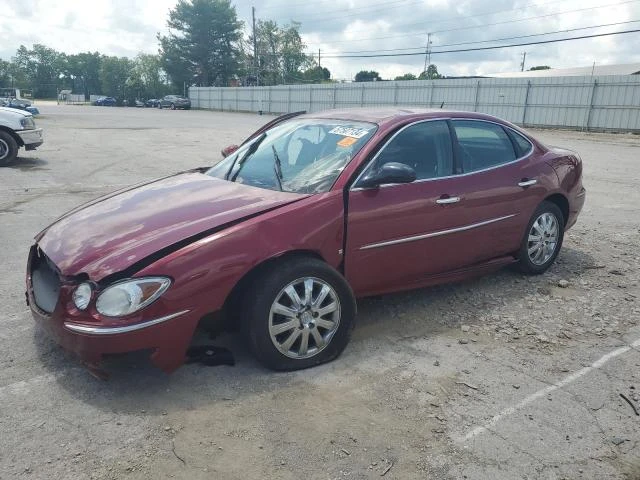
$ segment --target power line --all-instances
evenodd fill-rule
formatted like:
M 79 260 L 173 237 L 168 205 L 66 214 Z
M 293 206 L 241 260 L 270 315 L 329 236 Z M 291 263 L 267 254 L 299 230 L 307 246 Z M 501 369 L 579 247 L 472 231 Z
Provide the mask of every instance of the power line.
M 499 49 L 512 47 L 547 44 L 575 40 L 601 37 L 640 32 L 640 29 L 622 31 L 573 37 L 560 39 L 546 40 L 542 40 L 535 42 L 518 43 L 514 44 L 472 48 L 436 51 L 431 52 L 432 55 L 446 53 L 453 53 L 477 51 Z M 325 55 L 325 58 L 363 58 L 386 57 L 414 56 L 419 55 L 424 55 L 424 52 L 413 52 L 411 53 L 379 54 L 367 55 Z
M 639 0 L 626 0 L 626 1 L 578 9 L 564 11 L 512 20 L 492 23 L 446 29 L 435 31 L 431 33 L 441 33 L 480 28 L 505 24 L 514 23 L 543 18 L 590 10 L 605 8 L 638 2 Z M 372 37 L 334 41 L 322 41 L 323 45 L 343 43 L 351 43 L 365 41 L 378 40 L 401 37 L 405 38 L 409 35 L 416 36 L 421 36 L 425 34 L 426 26 L 424 22 L 410 24 L 394 25 L 395 29 L 419 25 L 425 27 L 423 31 L 412 33 L 407 33 L 378 37 Z M 548 2 L 552 4 L 557 2 Z
M 491 43 L 501 41 L 512 40 L 542 36 L 586 30 L 590 29 L 607 27 L 612 26 L 616 26 L 640 22 L 640 20 L 630 20 L 632 21 L 619 22 L 604 24 L 560 30 L 549 32 L 525 35 L 498 38 L 487 40 L 480 40 L 445 44 L 433 45 L 432 48 L 438 48 L 454 46 L 471 45 L 486 43 Z M 389 52 L 425 50 L 426 46 L 420 46 L 418 47 L 401 48 L 391 49 L 376 49 L 370 50 L 348 51 L 337 52 L 334 54 L 349 54 L 364 53 Z

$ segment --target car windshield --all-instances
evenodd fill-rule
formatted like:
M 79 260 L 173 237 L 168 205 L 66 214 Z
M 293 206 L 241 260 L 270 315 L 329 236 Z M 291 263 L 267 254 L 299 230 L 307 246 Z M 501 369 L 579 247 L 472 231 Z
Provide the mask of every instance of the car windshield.
M 378 128 L 375 124 L 346 120 L 306 119 L 294 119 L 276 126 L 244 145 L 231 155 L 207 171 L 206 174 L 214 177 L 267 189 L 299 193 L 322 193 L 328 191 L 344 168 L 358 151 L 365 145 Z

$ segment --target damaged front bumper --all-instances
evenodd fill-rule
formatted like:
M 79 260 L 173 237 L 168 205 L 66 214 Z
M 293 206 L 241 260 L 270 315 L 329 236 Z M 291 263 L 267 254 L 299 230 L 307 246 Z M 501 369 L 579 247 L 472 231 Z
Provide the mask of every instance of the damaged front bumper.
M 196 312 L 184 308 L 167 314 L 166 305 L 153 305 L 126 319 L 105 318 L 94 312 L 81 312 L 73 304 L 72 295 L 76 285 L 65 281 L 42 252 L 35 245 L 31 250 L 29 257 L 26 282 L 26 298 L 34 319 L 52 338 L 66 350 L 74 353 L 85 363 L 92 366 L 98 366 L 104 355 L 124 353 L 143 350 L 152 350 L 151 359 L 154 365 L 169 373 L 180 367 L 186 361 L 186 353 L 200 318 Z M 53 269 L 44 277 L 40 270 Z M 54 296 L 54 301 L 48 302 L 50 296 Z M 41 292 L 45 288 L 50 288 L 49 292 Z M 42 280 L 43 276 L 46 280 L 44 286 Z M 34 286 L 34 274 L 37 279 Z

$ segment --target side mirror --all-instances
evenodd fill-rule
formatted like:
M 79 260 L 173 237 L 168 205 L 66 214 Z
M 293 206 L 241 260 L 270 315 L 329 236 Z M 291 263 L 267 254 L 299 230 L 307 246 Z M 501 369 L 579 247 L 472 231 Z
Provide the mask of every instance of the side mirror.
M 221 150 L 222 157 L 225 158 L 229 155 L 236 151 L 240 147 L 237 145 L 229 145 Z
M 405 164 L 396 162 L 384 163 L 379 169 L 368 174 L 358 182 L 357 187 L 366 188 L 373 188 L 384 184 L 403 183 L 410 183 L 416 180 L 416 173 L 414 169 Z

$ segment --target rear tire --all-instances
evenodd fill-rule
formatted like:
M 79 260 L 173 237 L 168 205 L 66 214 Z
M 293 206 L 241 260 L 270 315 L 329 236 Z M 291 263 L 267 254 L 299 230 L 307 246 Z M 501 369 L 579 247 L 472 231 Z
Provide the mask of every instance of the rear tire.
M 274 370 L 296 370 L 310 367 L 333 360 L 343 351 L 349 341 L 355 323 L 356 305 L 352 290 L 341 274 L 324 262 L 314 258 L 298 258 L 275 263 L 265 268 L 246 292 L 242 317 L 243 331 L 252 352 L 263 365 Z
M 172 103 L 170 107 L 171 110 L 175 110 L 176 108 L 175 104 Z
M 4 166 L 14 161 L 18 153 L 19 147 L 16 141 L 9 133 L 4 131 L 0 131 L 0 166 Z
M 542 274 L 552 265 L 560 251 L 564 236 L 565 219 L 559 207 L 550 201 L 543 201 L 536 209 L 529 222 L 522 240 L 518 256 L 520 270 L 530 275 Z

